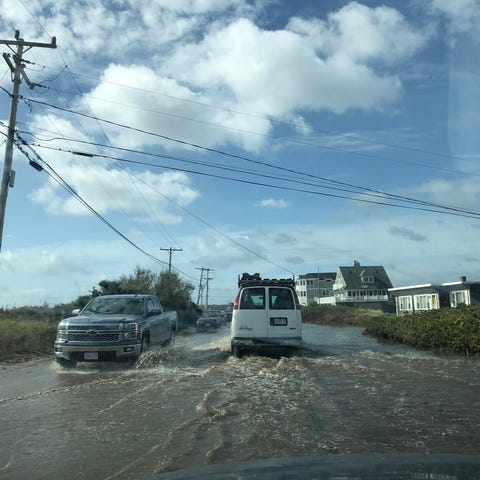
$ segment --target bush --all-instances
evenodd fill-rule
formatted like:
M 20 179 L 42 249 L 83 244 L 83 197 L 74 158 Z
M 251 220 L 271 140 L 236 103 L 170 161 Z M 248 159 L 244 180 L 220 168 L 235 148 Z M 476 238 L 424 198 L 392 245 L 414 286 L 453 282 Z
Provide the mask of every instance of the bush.
M 27 320 L 0 319 L 0 330 L 2 334 L 0 337 L 0 359 L 4 359 L 12 356 L 16 354 L 28 354 L 52 351 L 56 333 L 57 323 Z
M 419 314 L 400 317 L 376 318 L 370 318 L 367 323 L 366 333 L 385 339 L 408 344 L 415 347 L 424 348 L 439 352 L 446 352 L 459 353 L 467 355 L 480 355 L 480 307 L 462 305 L 456 308 L 448 308 L 426 312 Z
M 311 323 L 321 325 L 352 326 L 366 326 L 369 318 L 387 318 L 390 314 L 386 314 L 379 310 L 355 308 L 339 305 L 323 305 L 313 304 L 302 308 L 302 320 L 306 323 Z

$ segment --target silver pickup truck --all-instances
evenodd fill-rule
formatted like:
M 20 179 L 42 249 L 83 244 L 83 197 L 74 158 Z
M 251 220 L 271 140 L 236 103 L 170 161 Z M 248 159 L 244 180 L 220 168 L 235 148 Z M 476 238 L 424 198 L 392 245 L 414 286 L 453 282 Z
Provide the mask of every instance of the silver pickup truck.
M 157 297 L 150 295 L 122 294 L 124 295 L 108 295 L 95 297 L 81 310 L 73 310 L 73 316 L 61 321 L 58 326 L 54 350 L 57 362 L 64 367 L 74 367 L 78 361 L 104 361 L 136 358 L 153 344 L 166 344 L 172 341 L 175 336 L 177 323 L 177 313 L 173 311 L 164 311 Z

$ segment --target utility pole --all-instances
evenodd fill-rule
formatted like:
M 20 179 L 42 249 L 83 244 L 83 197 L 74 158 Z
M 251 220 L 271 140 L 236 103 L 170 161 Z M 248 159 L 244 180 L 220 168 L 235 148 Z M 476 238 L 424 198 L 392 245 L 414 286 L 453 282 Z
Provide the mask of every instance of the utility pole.
M 200 300 L 204 301 L 203 300 L 203 287 L 204 289 L 203 280 L 203 276 L 205 269 L 202 267 L 195 267 L 196 269 L 201 270 L 201 272 L 198 290 L 197 301 L 197 306 L 200 305 Z
M 209 277 L 209 272 L 213 271 L 212 269 L 203 267 L 196 267 L 196 269 L 201 270 L 201 274 L 200 279 L 198 291 L 197 302 L 198 307 L 201 303 L 204 305 L 204 311 L 208 311 L 208 298 L 209 280 L 212 280 L 212 277 Z M 203 304 L 203 292 L 205 288 L 205 303 Z M 205 271 L 205 276 L 203 275 Z M 205 284 L 203 283 L 205 280 Z
M 13 188 L 15 173 L 11 168 L 12 164 L 13 150 L 15 132 L 17 109 L 19 94 L 19 87 L 23 78 L 32 90 L 36 85 L 30 82 L 24 70 L 24 65 L 22 62 L 22 55 L 33 47 L 50 48 L 56 48 L 56 38 L 52 37 L 51 43 L 26 42 L 23 38 L 20 38 L 20 32 L 16 29 L 15 36 L 15 40 L 0 40 L 0 44 L 7 45 L 13 53 L 13 63 L 12 63 L 10 54 L 3 53 L 3 57 L 10 69 L 12 73 L 13 88 L 11 98 L 8 131 L 5 150 L 3 174 L 0 189 L 0 251 L 2 244 L 3 234 L 8 188 Z M 16 51 L 12 48 L 16 46 Z
M 160 248 L 160 250 L 167 251 L 169 251 L 169 268 L 168 272 L 169 274 L 171 273 L 172 257 L 172 253 L 178 251 L 182 251 L 181 247 L 180 249 L 179 249 L 171 247 L 167 248 Z
M 212 271 L 214 271 L 209 268 L 206 269 L 207 274 L 206 281 L 206 298 L 205 307 L 205 311 L 208 311 L 208 303 L 209 285 L 209 280 L 212 280 L 212 277 L 209 277 L 209 273 Z

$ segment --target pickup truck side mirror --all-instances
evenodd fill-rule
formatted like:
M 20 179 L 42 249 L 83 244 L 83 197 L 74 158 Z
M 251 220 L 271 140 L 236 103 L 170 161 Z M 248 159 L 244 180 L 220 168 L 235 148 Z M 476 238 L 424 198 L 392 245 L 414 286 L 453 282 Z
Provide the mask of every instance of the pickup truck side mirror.
M 150 316 L 159 315 L 163 312 L 162 311 L 161 309 L 154 309 L 152 310 L 151 310 L 147 312 L 147 316 Z
M 71 313 L 72 315 L 77 316 L 79 315 L 80 309 L 73 309 Z

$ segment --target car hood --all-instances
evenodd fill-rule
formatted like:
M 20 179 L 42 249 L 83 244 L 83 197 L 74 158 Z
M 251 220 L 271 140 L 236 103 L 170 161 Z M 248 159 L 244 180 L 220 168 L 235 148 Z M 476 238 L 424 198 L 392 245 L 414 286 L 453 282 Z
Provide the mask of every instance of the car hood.
M 113 315 L 112 314 L 108 315 L 83 315 L 72 317 L 62 320 L 61 324 L 64 324 L 68 322 L 69 325 L 86 325 L 102 323 L 102 324 L 111 323 L 128 323 L 137 321 L 142 320 L 143 316 L 139 315 L 133 315 L 117 314 Z
M 441 480 L 445 479 L 468 480 L 478 480 L 478 474 L 480 467 L 480 457 L 467 455 L 429 454 L 349 454 L 345 455 L 319 455 L 296 458 L 283 458 L 260 460 L 244 462 L 221 464 L 157 474 L 145 478 L 149 480 L 250 480 L 282 480 L 305 479 L 330 480 L 338 478 L 344 480 L 398 480 L 425 479 Z

